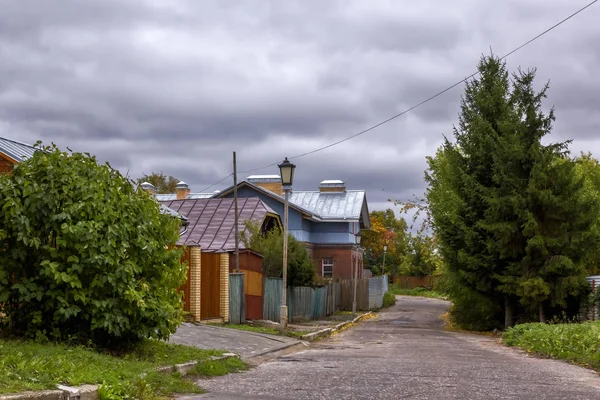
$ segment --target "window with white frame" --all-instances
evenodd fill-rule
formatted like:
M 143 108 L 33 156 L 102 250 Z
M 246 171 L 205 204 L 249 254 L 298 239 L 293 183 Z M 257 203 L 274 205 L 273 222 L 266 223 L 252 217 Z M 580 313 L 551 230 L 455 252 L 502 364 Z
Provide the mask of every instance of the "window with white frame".
M 333 260 L 331 257 L 327 257 L 322 259 L 322 277 L 325 278 L 333 278 Z

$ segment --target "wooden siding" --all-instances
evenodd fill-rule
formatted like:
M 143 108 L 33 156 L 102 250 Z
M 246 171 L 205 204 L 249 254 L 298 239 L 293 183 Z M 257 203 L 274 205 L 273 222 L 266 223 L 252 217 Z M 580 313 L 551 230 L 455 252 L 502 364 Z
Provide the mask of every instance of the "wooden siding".
M 13 162 L 7 159 L 1 154 L 0 155 L 0 174 L 10 174 L 13 170 L 14 166 Z

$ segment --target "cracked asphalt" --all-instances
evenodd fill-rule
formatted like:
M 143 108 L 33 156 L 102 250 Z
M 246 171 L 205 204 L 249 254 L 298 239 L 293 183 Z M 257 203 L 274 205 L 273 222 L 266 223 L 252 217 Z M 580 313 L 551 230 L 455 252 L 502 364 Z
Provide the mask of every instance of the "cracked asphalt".
M 283 356 L 255 367 L 248 372 L 199 381 L 199 385 L 211 393 L 188 398 L 205 399 L 559 399 L 600 399 L 600 378 L 592 371 L 560 361 L 536 358 L 517 350 L 502 346 L 496 338 L 444 331 L 441 316 L 450 305 L 442 300 L 398 296 L 398 304 L 374 319 L 366 321 L 329 339 L 315 343 L 307 350 Z

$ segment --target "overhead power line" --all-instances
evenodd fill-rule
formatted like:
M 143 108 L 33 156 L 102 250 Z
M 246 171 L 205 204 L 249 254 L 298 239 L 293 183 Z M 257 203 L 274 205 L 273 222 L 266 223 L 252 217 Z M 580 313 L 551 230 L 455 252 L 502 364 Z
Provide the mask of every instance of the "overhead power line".
M 224 181 L 234 175 L 232 173 L 227 176 L 223 178 L 209 186 L 201 190 L 200 193 L 204 193 L 208 190 L 212 188 L 220 183 Z
M 325 150 L 355 138 L 371 131 L 400 117 L 429 102 L 440 96 L 479 74 L 477 71 L 431 96 L 405 110 L 386 119 L 361 131 L 329 144 L 307 152 L 296 155 L 292 157 L 287 157 L 290 159 L 295 159 L 316 153 Z M 530 44 L 585 10 L 595 4 L 599 0 L 594 0 L 570 15 L 519 46 L 501 57 L 499 59 L 504 59 Z M 256 171 L 277 165 L 279 161 L 260 167 L 242 171 L 239 173 L 247 173 Z

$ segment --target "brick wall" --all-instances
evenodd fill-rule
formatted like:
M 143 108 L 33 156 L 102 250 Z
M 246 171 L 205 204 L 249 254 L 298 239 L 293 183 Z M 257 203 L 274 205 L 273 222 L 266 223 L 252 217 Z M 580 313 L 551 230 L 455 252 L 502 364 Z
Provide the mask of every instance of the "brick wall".
M 355 257 L 358 257 L 359 278 L 362 277 L 363 254 L 354 250 L 352 246 L 322 246 L 314 245 L 312 252 L 313 256 L 313 261 L 318 275 L 322 276 L 322 259 L 329 257 L 333 259 L 333 279 L 338 280 L 353 279 L 354 263 Z
M 225 323 L 229 322 L 229 253 L 221 253 L 220 256 L 220 315 Z
M 190 312 L 194 321 L 200 321 L 201 317 L 201 252 L 200 247 L 189 247 L 190 253 L 189 267 L 190 275 L 189 273 L 190 280 L 189 284 L 190 292 Z

